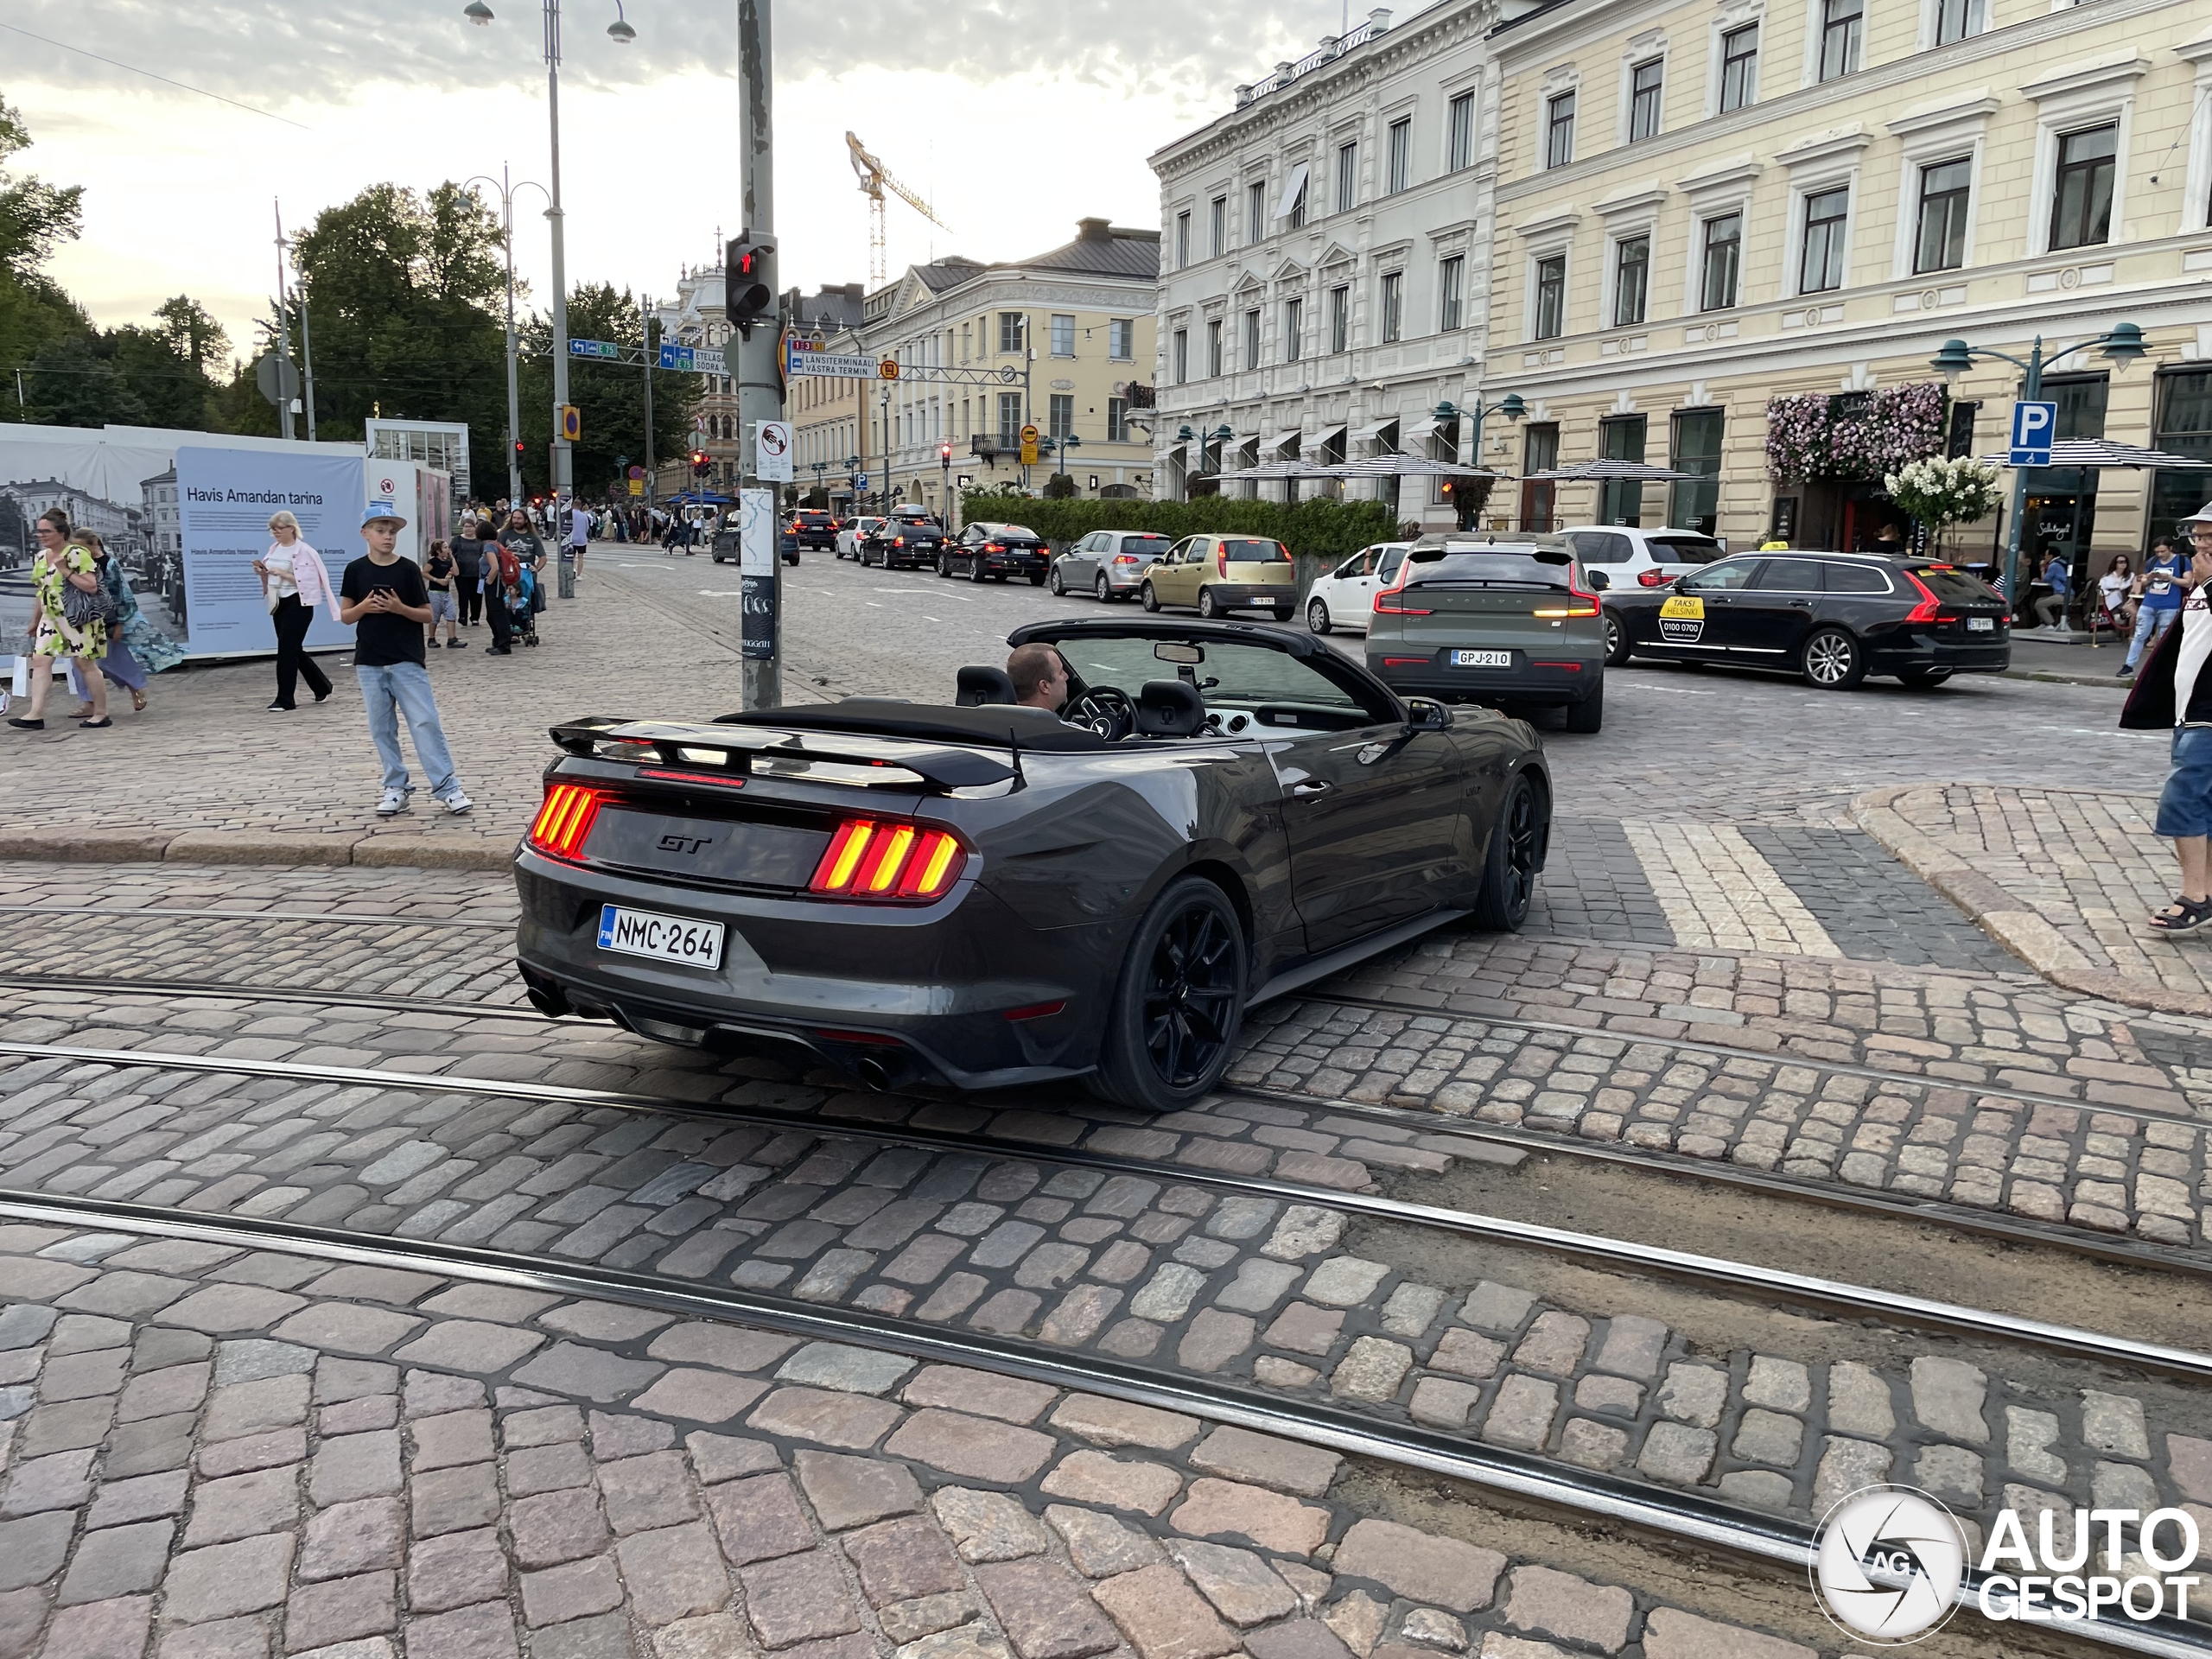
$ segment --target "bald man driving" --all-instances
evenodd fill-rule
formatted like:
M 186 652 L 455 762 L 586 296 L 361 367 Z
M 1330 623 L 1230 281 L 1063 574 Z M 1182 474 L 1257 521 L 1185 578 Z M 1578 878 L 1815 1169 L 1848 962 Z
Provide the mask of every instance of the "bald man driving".
M 1068 696 L 1070 672 L 1059 653 L 1052 646 L 1033 644 L 1016 648 L 1008 658 L 1006 671 L 1014 687 L 1018 704 L 1059 714 Z

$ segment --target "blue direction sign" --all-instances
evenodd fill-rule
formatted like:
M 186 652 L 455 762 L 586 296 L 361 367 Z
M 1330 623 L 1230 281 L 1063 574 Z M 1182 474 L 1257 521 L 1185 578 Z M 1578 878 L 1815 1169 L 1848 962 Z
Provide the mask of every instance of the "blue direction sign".
M 2055 402 L 2022 401 L 2013 406 L 2010 440 L 2009 465 L 2015 468 L 2047 467 L 2050 464 L 2057 407 Z
M 620 359 L 620 349 L 617 343 L 572 338 L 568 344 L 571 356 L 612 359 Z

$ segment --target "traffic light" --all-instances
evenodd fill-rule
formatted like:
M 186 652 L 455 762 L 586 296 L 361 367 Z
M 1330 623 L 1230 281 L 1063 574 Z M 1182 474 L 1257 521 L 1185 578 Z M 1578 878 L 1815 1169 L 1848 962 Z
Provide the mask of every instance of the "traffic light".
M 518 461 L 524 458 L 525 452 L 525 443 L 524 440 L 518 438 L 513 441 L 513 454 Z
M 948 442 L 940 444 L 940 462 L 948 465 L 952 456 L 952 447 Z
M 712 469 L 712 460 L 703 449 L 695 449 L 690 454 L 690 469 L 695 476 L 705 477 Z
M 768 259 L 774 251 L 772 244 L 751 242 L 749 231 L 728 247 L 725 265 L 725 315 L 749 340 L 752 325 L 773 304 L 774 296 L 768 282 Z

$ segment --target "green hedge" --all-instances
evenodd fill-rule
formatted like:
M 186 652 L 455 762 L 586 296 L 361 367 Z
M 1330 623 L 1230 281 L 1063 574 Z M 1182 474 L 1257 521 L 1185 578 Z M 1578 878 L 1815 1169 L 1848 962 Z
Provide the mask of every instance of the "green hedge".
M 1278 539 L 1303 560 L 1332 562 L 1375 542 L 1395 539 L 1399 524 L 1389 504 L 1372 500 L 1349 502 L 1317 499 L 1292 503 L 1214 496 L 1181 502 L 1134 499 L 1048 499 L 976 492 L 963 496 L 961 522 L 993 521 L 1022 524 L 1058 546 L 1099 530 L 1149 530 L 1176 538 L 1198 532 L 1249 534 Z

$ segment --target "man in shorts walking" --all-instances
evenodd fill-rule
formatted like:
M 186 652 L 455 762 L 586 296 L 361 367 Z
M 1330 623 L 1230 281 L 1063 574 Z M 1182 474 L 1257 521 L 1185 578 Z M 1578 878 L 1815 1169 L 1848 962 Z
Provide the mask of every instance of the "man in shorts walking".
M 2149 918 L 2150 929 L 2165 934 L 2193 933 L 2212 925 L 2212 608 L 2208 608 L 2208 593 L 2212 591 L 2212 504 L 2179 523 L 2177 535 L 2188 538 L 2191 554 L 2186 571 L 2174 578 L 2178 619 L 2143 665 L 2120 720 L 2123 728 L 2171 730 L 2171 771 L 2159 799 L 2152 833 L 2174 841 L 2181 870 L 2181 889 L 2175 900 Z

